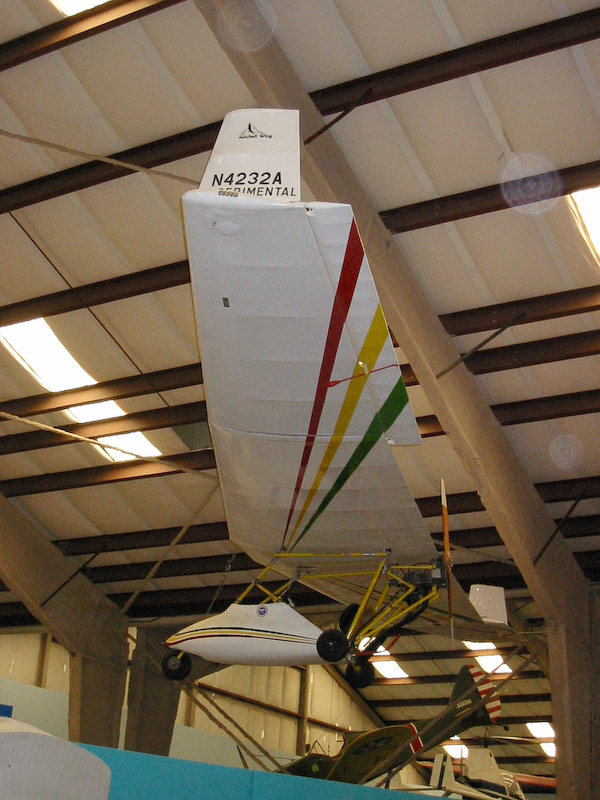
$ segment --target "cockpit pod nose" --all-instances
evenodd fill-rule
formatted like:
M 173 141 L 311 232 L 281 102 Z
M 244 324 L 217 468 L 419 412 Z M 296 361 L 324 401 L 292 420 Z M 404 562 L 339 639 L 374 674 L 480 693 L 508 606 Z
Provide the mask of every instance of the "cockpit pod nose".
M 166 642 L 169 647 L 200 656 L 207 660 L 219 663 L 259 665 L 298 665 L 324 663 L 316 651 L 316 642 L 322 631 L 285 602 L 245 605 L 233 604 L 220 614 L 196 622 L 169 637 Z

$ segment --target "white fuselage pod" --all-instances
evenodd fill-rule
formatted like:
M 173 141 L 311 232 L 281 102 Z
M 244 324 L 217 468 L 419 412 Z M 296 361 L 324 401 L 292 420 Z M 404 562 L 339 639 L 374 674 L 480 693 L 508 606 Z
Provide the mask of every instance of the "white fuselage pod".
M 317 653 L 316 642 L 322 631 L 284 602 L 255 605 L 245 605 L 233 604 L 220 614 L 199 621 L 172 635 L 166 642 L 169 647 L 200 656 L 206 660 L 218 663 L 256 665 L 299 665 L 324 663 Z

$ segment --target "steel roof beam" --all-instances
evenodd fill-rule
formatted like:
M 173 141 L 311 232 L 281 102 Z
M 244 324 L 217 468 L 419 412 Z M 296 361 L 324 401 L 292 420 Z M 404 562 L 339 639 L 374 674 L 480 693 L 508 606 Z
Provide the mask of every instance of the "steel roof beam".
M 215 599 L 215 586 L 196 587 L 189 589 L 156 590 L 142 592 L 128 611 L 129 618 L 134 619 L 164 617 L 174 617 L 197 616 L 204 615 L 212 602 L 212 612 L 218 613 L 224 610 L 237 598 L 240 592 L 240 586 L 231 584 L 223 587 L 217 599 Z M 0 603 L 0 629 L 24 626 L 39 625 L 38 620 L 30 614 L 22 603 L 18 602 Z M 333 606 L 337 605 L 333 600 L 299 583 L 293 589 L 293 598 L 297 608 L 317 606 Z M 107 598 L 121 608 L 129 600 L 130 592 L 108 593 Z M 248 598 L 259 602 L 265 595 L 254 589 Z M 282 582 L 266 582 L 265 587 L 274 589 L 280 586 Z
M 111 552 L 167 546 L 179 531 L 178 527 L 165 528 L 90 536 L 59 540 L 54 542 L 64 555 L 89 555 L 100 551 Z M 482 527 L 451 531 L 452 543 L 465 548 L 473 548 L 504 545 L 494 526 Z M 218 541 L 223 542 L 229 539 L 227 522 L 201 524 L 190 526 L 182 540 L 181 544 L 201 543 Z M 600 535 L 600 515 L 593 515 L 572 517 L 564 521 L 561 526 L 561 531 L 565 538 L 575 538 Z M 442 532 L 433 532 L 431 536 L 441 544 Z
M 177 262 L 21 301 L 0 306 L 0 327 L 41 317 L 47 317 L 129 298 L 190 283 L 189 264 L 187 260 Z M 600 310 L 600 285 L 587 287 L 454 312 L 440 315 L 440 319 L 449 335 L 456 336 L 497 329 L 511 323 L 518 325 Z
M 62 431 L 88 438 L 96 438 L 124 434 L 137 431 L 147 431 L 180 425 L 207 421 L 205 401 L 196 402 L 131 413 L 119 417 L 83 423 L 77 423 L 63 426 Z M 77 441 L 62 434 L 44 430 L 36 430 L 28 433 L 12 434 L 0 437 L 0 455 L 21 452 L 73 443 Z
M 179 4 L 183 0 L 112 0 L 112 2 L 104 3 L 99 7 L 65 18 L 0 45 L 0 71 L 2 71 L 55 51 L 71 44 L 112 29 L 118 26 L 141 18 L 146 15 Z
M 576 314 L 600 310 L 600 284 L 587 287 L 565 291 L 449 313 L 440 315 L 440 319 L 449 335 L 456 336 L 498 329 L 510 323 L 518 325 L 558 318 Z
M 442 697 L 426 697 L 418 696 L 420 697 L 389 699 L 391 700 L 370 700 L 370 705 L 374 710 L 417 707 L 428 706 L 446 706 L 449 699 Z M 511 704 L 539 702 L 547 703 L 551 702 L 551 695 L 547 692 L 539 692 L 535 693 L 513 694 L 508 695 L 504 693 L 501 696 L 502 705 L 504 709 L 506 704 Z M 431 653 L 424 652 L 423 654 L 428 660 L 435 657 L 435 653 Z
M 32 494 L 62 490 L 151 477 L 158 477 L 178 472 L 177 464 L 181 465 L 182 469 L 209 470 L 217 468 L 213 449 L 204 449 L 161 457 L 165 464 L 140 460 L 17 478 L 0 481 L 0 492 L 7 497 L 16 497 Z M 578 498 L 584 490 L 587 498 L 600 496 L 600 476 L 539 483 L 535 485 L 544 503 L 570 501 Z M 454 514 L 474 512 L 485 510 L 477 491 L 451 494 L 447 496 L 449 513 Z M 416 499 L 416 503 L 423 517 L 441 516 L 439 496 Z
M 600 36 L 600 8 L 587 11 L 482 42 L 331 87 L 313 92 L 311 97 L 323 115 L 353 108 L 358 102 L 367 103 L 469 74 L 594 39 Z M 131 170 L 104 162 L 92 161 L 23 183 L 0 191 L 0 213 L 6 213 L 22 207 L 130 174 Z M 390 229 L 398 232 L 426 225 L 505 207 L 501 202 L 501 188 L 496 186 L 452 196 L 385 212 L 391 225 Z M 221 122 L 217 122 L 113 154 L 112 158 L 148 168 L 159 166 L 212 149 Z M 558 173 L 565 184 L 565 193 L 600 182 L 598 161 L 593 164 L 571 167 Z M 20 45 L 9 42 L 3 46 L 9 51 L 11 45 L 18 51 Z M 438 203 L 435 208 L 427 203 Z
M 166 578 L 196 575 L 207 575 L 217 573 L 246 571 L 263 569 L 262 566 L 245 554 L 241 553 L 193 557 L 191 558 L 167 559 L 160 566 L 154 577 L 159 578 Z M 155 565 L 155 561 L 148 562 L 136 562 L 87 567 L 81 571 L 92 583 L 97 584 L 124 582 L 135 582 L 144 580 Z M 0 581 L 0 592 L 7 589 Z
M 586 42 L 600 37 L 600 7 L 592 10 L 551 21 L 458 48 L 386 70 L 313 92 L 311 97 L 323 115 L 340 113 L 356 106 L 374 102 L 522 60 Z
M 161 477 L 190 469 L 202 471 L 216 469 L 216 463 L 213 450 L 206 449 L 165 456 L 160 459 L 164 464 L 139 459 L 131 462 L 120 462 L 98 466 L 53 473 L 48 473 L 0 481 L 0 493 L 7 497 L 12 497 L 78 488 L 153 477 Z M 181 469 L 176 468 L 179 464 Z
M 495 527 L 489 526 L 450 531 L 451 545 L 467 549 L 473 548 L 494 547 L 505 546 Z M 591 536 L 600 536 L 600 513 L 595 515 L 573 516 L 565 520 L 555 519 L 556 524 L 561 524 L 561 533 L 565 539 L 576 538 L 583 538 Z M 441 531 L 430 533 L 440 550 L 443 543 L 443 535 Z
M 401 207 L 382 211 L 380 216 L 384 224 L 392 234 L 398 234 L 509 208 L 564 196 L 578 190 L 595 187 L 600 183 L 600 160 L 584 164 L 572 166 L 517 179 L 500 184 L 495 184 L 424 201 Z M 506 197 L 514 198 L 510 203 Z
M 506 589 L 520 589 L 527 588 L 524 580 L 516 565 L 497 560 L 481 561 L 467 564 L 454 564 L 453 573 L 457 581 L 468 591 L 469 587 L 474 583 L 492 584 L 496 586 L 501 586 Z M 580 551 L 573 554 L 582 571 L 588 580 L 596 583 L 600 578 L 600 551 Z
M 435 674 L 431 675 L 410 676 L 394 678 L 376 678 L 372 686 L 420 686 L 446 684 L 455 684 L 459 674 Z M 529 668 L 517 674 L 501 673 L 495 673 L 493 677 L 494 682 L 502 683 L 507 680 L 510 675 L 511 680 L 520 680 L 541 679 L 546 677 L 541 670 Z
M 91 307 L 190 283 L 189 262 L 185 260 L 150 269 L 119 276 L 102 281 L 84 285 L 6 305 L 0 307 L 0 327 L 42 317 L 46 317 Z
M 55 545 L 67 556 L 82 555 L 88 555 L 99 552 L 117 552 L 126 550 L 143 549 L 168 546 L 179 532 L 179 526 L 157 529 L 136 531 L 93 536 L 79 537 L 54 541 Z M 229 540 L 227 522 L 216 522 L 190 525 L 179 544 L 193 544 Z
M 512 425 L 600 412 L 600 389 L 580 392 L 499 404 L 491 406 L 492 411 L 499 422 L 503 425 Z M 445 433 L 435 415 L 419 416 L 417 422 L 420 434 L 424 438 L 441 435 Z
M 545 482 L 535 484 L 536 489 L 545 503 L 575 501 L 585 490 L 585 496 L 591 498 L 600 496 L 600 475 L 588 477 Z M 447 496 L 449 514 L 458 514 L 476 512 L 485 510 L 478 493 L 474 491 L 470 492 L 453 493 Z M 437 496 L 418 498 L 416 502 L 423 517 L 430 517 L 441 516 L 440 498 Z
M 117 400 L 135 396 L 144 395 L 193 386 L 202 384 L 203 380 L 201 366 L 198 362 L 178 367 L 99 382 L 93 385 L 52 393 L 46 393 L 0 402 L 0 411 L 24 417 L 59 411 L 74 406 L 108 400 Z
M 86 423 L 77 423 L 61 426 L 64 431 L 89 438 L 95 438 L 137 431 L 151 430 L 186 424 L 203 422 L 207 419 L 205 401 L 198 401 L 181 405 L 130 413 L 120 417 Z M 513 425 L 600 412 L 600 389 L 581 392 L 500 404 L 490 407 L 501 425 Z M 0 437 L 0 456 L 8 454 L 74 443 L 75 440 L 59 433 L 39 430 L 27 433 L 10 434 Z M 417 417 L 419 432 L 423 438 L 445 435 L 435 414 Z

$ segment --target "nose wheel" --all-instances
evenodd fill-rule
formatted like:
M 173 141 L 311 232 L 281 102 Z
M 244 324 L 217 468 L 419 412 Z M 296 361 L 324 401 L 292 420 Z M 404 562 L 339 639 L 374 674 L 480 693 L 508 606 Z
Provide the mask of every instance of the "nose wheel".
M 163 658 L 162 663 L 163 674 L 170 680 L 179 681 L 184 680 L 190 674 L 192 666 L 192 661 L 190 655 L 184 652 L 170 653 Z

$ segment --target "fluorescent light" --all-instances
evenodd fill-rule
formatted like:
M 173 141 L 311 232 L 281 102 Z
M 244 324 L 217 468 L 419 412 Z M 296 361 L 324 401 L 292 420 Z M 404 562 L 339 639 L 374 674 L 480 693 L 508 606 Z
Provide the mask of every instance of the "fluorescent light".
M 504 663 L 501 655 L 491 655 L 487 656 L 478 656 L 474 658 L 486 673 L 490 673 L 493 671 L 496 673 L 508 673 L 512 672 L 511 668 Z M 496 645 L 492 642 L 475 642 L 463 641 L 467 648 L 471 650 L 496 650 Z
M 530 722 L 525 724 L 532 735 L 537 738 L 554 739 L 555 735 L 555 732 L 551 724 L 547 722 Z M 539 745 L 546 754 L 550 757 L 555 757 L 556 753 L 556 746 L 554 742 L 540 742 Z
M 0 339 L 16 360 L 48 390 L 54 392 L 93 384 L 97 382 L 83 369 L 62 344 L 44 319 L 36 319 L 31 321 L 0 327 Z
M 459 744 L 457 745 L 444 745 L 443 748 L 452 758 L 457 759 L 465 759 L 468 755 L 468 747 L 464 745 Z M 451 737 L 451 740 L 459 740 L 458 734 Z
M 408 675 L 393 658 L 387 649 L 380 645 L 375 652 L 378 655 L 389 656 L 389 660 L 372 662 L 375 669 L 385 678 L 399 678 L 408 677 Z M 371 640 L 369 637 L 362 639 L 359 645 L 359 650 L 363 650 Z
M 379 656 L 390 656 L 389 661 L 373 661 L 373 665 L 379 674 L 386 678 L 408 678 L 408 672 L 405 672 L 400 665 L 392 656 L 390 652 L 381 644 L 375 652 Z M 368 636 L 364 640 L 363 638 L 358 646 L 358 650 L 364 650 L 371 640 Z
M 108 0 L 51 0 L 54 6 L 62 13 L 66 16 L 72 16 L 82 11 L 90 9 L 103 4 Z
M 0 328 L 0 341 L 17 361 L 47 390 L 55 392 L 96 384 L 98 382 L 84 370 L 59 340 L 45 320 L 41 318 Z M 158 457 L 162 454 L 140 431 L 100 438 L 99 445 L 113 445 L 134 455 L 127 455 L 110 447 L 96 447 L 102 455 L 114 461 L 127 461 L 137 456 L 144 457 Z M 69 408 L 67 413 L 78 422 L 88 422 L 124 416 L 125 412 L 113 401 L 103 401 Z
M 132 433 L 103 437 L 99 437 L 98 442 L 104 446 L 112 445 L 120 448 L 141 457 L 156 457 L 162 454 L 141 432 L 130 432 Z M 105 453 L 114 461 L 124 461 L 131 460 L 132 456 L 113 449 L 109 446 Z
M 525 724 L 532 735 L 537 738 L 555 738 L 555 732 L 551 724 L 547 722 L 530 722 Z
M 89 422 L 107 419 L 114 417 L 124 416 L 125 412 L 113 401 L 103 401 L 101 402 L 82 405 L 70 408 L 69 413 L 79 422 Z
M 378 661 L 372 662 L 375 668 L 384 678 L 399 678 L 408 677 L 408 675 L 395 660 L 391 659 L 388 661 Z M 388 651 L 383 651 L 385 655 Z M 377 650 L 378 654 L 381 648 Z
M 575 215 L 581 234 L 591 251 L 597 263 L 600 265 L 600 187 L 594 187 L 594 188 L 582 190 L 571 194 L 571 199 L 575 208 Z

